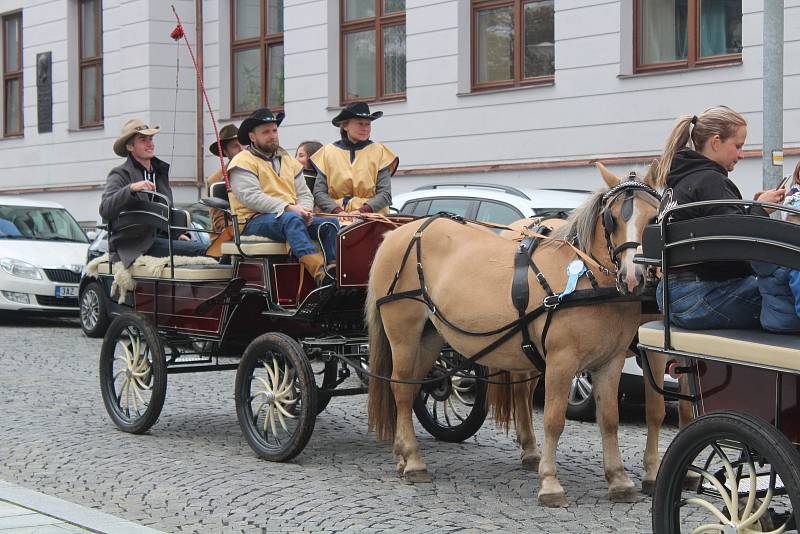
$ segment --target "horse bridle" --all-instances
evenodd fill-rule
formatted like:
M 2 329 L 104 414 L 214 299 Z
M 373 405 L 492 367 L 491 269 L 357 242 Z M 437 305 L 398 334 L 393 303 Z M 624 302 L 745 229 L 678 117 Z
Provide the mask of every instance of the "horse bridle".
M 642 182 L 634 180 L 632 174 L 627 181 L 621 183 L 606 192 L 602 198 L 603 205 L 601 216 L 609 257 L 617 272 L 621 269 L 620 256 L 625 250 L 638 248 L 642 243 L 629 240 L 615 247 L 611 237 L 616 229 L 617 223 L 611 212 L 613 206 L 619 198 L 624 196 L 623 204 L 620 215 L 625 222 L 629 221 L 633 214 L 633 201 L 637 192 L 643 192 L 660 202 L 661 196 L 657 191 Z

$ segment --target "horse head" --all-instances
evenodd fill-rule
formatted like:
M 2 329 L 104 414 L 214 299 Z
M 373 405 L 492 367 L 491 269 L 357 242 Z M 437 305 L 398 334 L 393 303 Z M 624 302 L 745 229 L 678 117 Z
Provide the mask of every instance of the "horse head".
M 657 214 L 660 198 L 659 193 L 648 182 L 653 172 L 648 172 L 644 181 L 639 181 L 634 171 L 623 181 L 600 163 L 596 164 L 609 189 L 601 197 L 600 224 L 602 224 L 609 256 L 615 267 L 617 289 L 623 294 L 640 294 L 645 284 L 645 272 L 642 266 L 634 263 L 633 259 L 640 244 L 645 227 L 653 222 Z

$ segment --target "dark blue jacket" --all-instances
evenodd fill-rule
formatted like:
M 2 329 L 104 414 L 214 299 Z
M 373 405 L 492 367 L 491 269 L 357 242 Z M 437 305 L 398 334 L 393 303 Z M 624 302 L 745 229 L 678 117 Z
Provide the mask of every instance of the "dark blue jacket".
M 778 333 L 800 333 L 800 272 L 765 262 L 752 262 L 752 266 L 758 276 L 758 284 L 762 299 L 762 305 L 760 319 L 762 327 L 768 331 Z

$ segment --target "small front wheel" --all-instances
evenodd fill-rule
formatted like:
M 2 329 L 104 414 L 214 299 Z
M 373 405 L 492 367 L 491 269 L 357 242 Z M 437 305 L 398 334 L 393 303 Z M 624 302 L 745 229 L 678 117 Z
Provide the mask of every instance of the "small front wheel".
M 293 338 L 280 333 L 267 333 L 256 338 L 248 346 L 243 355 L 237 371 L 235 390 L 236 411 L 240 426 L 249 445 L 260 458 L 276 462 L 283 462 L 293 458 L 303 450 L 313 432 L 317 411 L 317 389 L 312 368 L 301 347 Z
M 116 318 L 108 328 L 103 343 L 100 356 L 99 369 L 101 392 L 107 412 L 116 426 L 126 432 L 140 434 L 148 431 L 157 420 L 161 412 L 165 398 L 167 385 L 166 364 L 163 348 L 157 333 L 151 322 L 141 315 L 134 312 L 125 312 Z
M 786 437 L 766 422 L 748 414 L 736 412 L 715 412 L 696 419 L 679 432 L 666 452 L 658 473 L 652 504 L 652 527 L 656 534 L 677 534 L 691 532 L 785 532 L 796 529 L 800 508 L 800 456 Z

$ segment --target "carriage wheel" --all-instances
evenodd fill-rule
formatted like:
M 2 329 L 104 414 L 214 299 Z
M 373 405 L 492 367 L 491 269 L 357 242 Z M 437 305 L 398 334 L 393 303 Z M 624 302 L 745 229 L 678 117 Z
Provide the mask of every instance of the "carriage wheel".
M 420 423 L 434 438 L 448 442 L 462 442 L 475 434 L 481 427 L 487 415 L 486 404 L 486 383 L 475 379 L 476 377 L 484 378 L 486 374 L 485 367 L 478 365 L 474 365 L 460 374 L 468 376 L 454 376 L 422 387 L 414 402 L 413 409 Z M 439 358 L 427 378 L 443 375 L 453 368 L 444 358 Z
M 311 365 L 299 344 L 290 337 L 280 333 L 268 333 L 258 337 L 250 343 L 245 351 L 237 371 L 235 393 L 237 416 L 244 435 L 254 452 L 261 458 L 278 462 L 287 461 L 301 452 L 309 440 L 314 428 L 317 406 L 317 390 Z
M 102 345 L 99 368 L 101 392 L 107 412 L 117 427 L 126 432 L 140 434 L 149 430 L 159 417 L 165 399 L 167 383 L 165 357 L 162 345 L 155 329 L 149 320 L 134 312 L 125 312 L 116 318 L 108 328 Z
M 107 298 L 104 292 L 102 284 L 96 280 L 88 283 L 81 292 L 79 300 L 80 304 L 80 308 L 79 315 L 81 328 L 88 337 L 93 338 L 103 337 L 109 325 L 108 307 Z
M 658 473 L 652 506 L 652 524 L 655 533 L 708 532 L 722 533 L 784 531 L 796 524 L 792 514 L 800 517 L 800 457 L 789 440 L 772 426 L 750 415 L 736 412 L 718 412 L 699 418 L 680 431 L 666 452 Z M 700 477 L 700 483 L 686 490 L 687 472 Z

